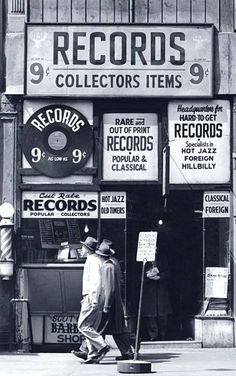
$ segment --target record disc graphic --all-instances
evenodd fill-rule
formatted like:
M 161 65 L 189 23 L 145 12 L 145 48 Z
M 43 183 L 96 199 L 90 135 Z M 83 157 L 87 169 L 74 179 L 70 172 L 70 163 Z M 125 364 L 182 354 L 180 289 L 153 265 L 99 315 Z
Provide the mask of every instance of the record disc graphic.
M 93 131 L 88 121 L 80 112 L 69 106 L 61 105 L 49 105 L 40 109 L 32 115 L 24 126 L 23 133 L 22 146 L 23 152 L 30 165 L 44 175 L 51 177 L 64 177 L 72 174 L 84 166 L 88 160 L 93 150 Z

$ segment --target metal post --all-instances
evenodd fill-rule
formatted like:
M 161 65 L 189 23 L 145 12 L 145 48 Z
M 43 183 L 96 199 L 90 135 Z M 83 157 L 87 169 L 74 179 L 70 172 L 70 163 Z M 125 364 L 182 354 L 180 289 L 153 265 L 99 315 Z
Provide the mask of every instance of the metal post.
M 203 287 L 203 291 L 202 293 L 203 301 L 204 303 L 205 295 L 205 234 L 206 230 L 205 225 L 205 219 L 206 218 L 202 217 L 202 249 L 202 261 L 203 277 L 202 285 Z
M 144 275 L 145 267 L 147 260 L 145 259 L 143 260 L 142 273 L 140 291 L 139 303 L 138 312 L 137 323 L 136 334 L 135 349 L 134 356 L 134 360 L 137 360 L 138 358 L 139 337 L 140 323 L 141 316 L 142 300 L 143 291 Z
M 124 253 L 125 251 L 124 259 L 125 257 L 124 264 L 124 311 L 126 321 L 127 319 L 127 216 L 125 219 L 125 227 L 124 231 L 125 239 L 125 246 Z

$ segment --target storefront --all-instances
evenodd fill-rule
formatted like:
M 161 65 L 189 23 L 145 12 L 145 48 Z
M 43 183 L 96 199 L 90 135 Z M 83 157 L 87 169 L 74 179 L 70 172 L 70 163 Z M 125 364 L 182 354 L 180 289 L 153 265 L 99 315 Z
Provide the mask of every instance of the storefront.
M 137 100 L 94 102 L 96 118 L 100 119 L 97 164 L 101 178 L 97 184 L 87 182 L 83 185 L 76 182 L 82 177 L 75 175 L 59 179 L 68 180 L 67 184 L 55 184 L 55 178 L 39 176 L 24 176 L 25 186 L 30 189 L 21 191 L 21 224 L 19 230 L 20 248 L 18 253 L 19 271 L 23 293 L 27 292 L 31 304 L 35 343 L 49 351 L 53 344 L 74 346 L 80 339 L 76 325 L 76 321 L 80 307 L 81 285 L 84 259 L 79 256 L 80 241 L 88 235 L 112 240 L 123 274 L 122 290 L 127 321 L 131 334 L 134 334 L 140 283 L 141 264 L 136 261 L 138 234 L 143 231 L 158 231 L 158 252 L 165 255 L 168 278 L 167 285 L 170 304 L 165 332 L 159 340 L 182 340 L 199 338 L 199 322 L 208 310 L 206 304 L 219 302 L 217 316 L 224 317 L 232 324 L 230 317 L 230 291 L 228 281 L 230 270 L 230 223 L 231 201 L 230 190 L 225 188 L 230 177 L 229 156 L 224 150 L 229 150 L 230 118 L 230 102 L 217 100 L 161 100 L 147 100 L 142 103 L 143 113 L 139 104 L 137 113 Z M 226 293 L 207 296 L 205 290 L 206 280 L 205 267 L 215 268 L 216 273 L 223 268 L 227 270 L 227 282 Z M 161 151 L 166 142 L 166 131 L 168 127 L 170 153 L 169 158 L 169 193 L 163 197 L 161 171 L 164 175 Z M 54 105 L 48 105 L 48 100 L 40 100 L 40 113 L 43 120 L 45 110 L 50 111 Z M 69 241 L 71 251 L 60 257 L 60 242 Z M 141 329 L 143 341 L 149 340 L 144 316 Z M 51 133 L 55 138 L 50 145 L 60 145 L 61 138 Z M 35 100 L 29 100 L 24 102 L 27 108 L 33 108 Z M 192 123 L 194 115 L 208 120 Z M 55 108 L 68 108 L 68 101 L 61 106 L 61 100 Z M 208 191 L 205 184 L 214 184 L 214 190 Z M 34 153 L 32 158 L 37 159 L 40 152 Z M 104 113 L 107 107 L 115 112 Z M 231 342 L 232 331 L 226 341 Z M 47 180 L 53 181 L 53 190 Z M 129 171 L 130 165 L 137 170 Z M 214 115 L 219 107 L 221 113 Z M 55 175 L 57 165 L 53 163 Z M 39 137 L 33 139 L 38 144 Z M 82 102 L 86 109 L 87 102 Z M 78 101 L 77 106 L 83 108 Z M 214 120 L 208 121 L 213 116 Z
M 127 324 L 132 337 L 135 330 L 142 263 L 136 261 L 137 245 L 140 232 L 157 231 L 157 259 L 163 259 L 167 306 L 162 308 L 159 319 L 159 326 L 164 322 L 165 330 L 160 330 L 154 340 L 196 340 L 204 346 L 234 346 L 232 307 L 232 271 L 231 256 L 233 240 L 232 229 L 232 180 L 231 173 L 232 105 L 229 97 L 216 96 L 214 89 L 214 51 L 215 31 L 212 25 L 92 24 L 38 24 L 28 23 L 25 32 L 25 89 L 22 104 L 22 127 L 18 127 L 17 155 L 19 167 L 17 174 L 18 181 L 16 205 L 16 285 L 20 296 L 30 300 L 35 348 L 45 351 L 75 347 L 81 341 L 76 324 L 80 308 L 82 272 L 85 260 L 79 256 L 80 242 L 89 235 L 101 240 L 105 238 L 111 240 L 123 273 L 122 292 Z M 29 335 L 26 316 L 18 320 L 17 341 L 27 346 Z M 141 341 L 150 341 L 146 315 L 141 319 Z M 69 241 L 70 249 L 65 252 L 60 251 L 60 243 Z

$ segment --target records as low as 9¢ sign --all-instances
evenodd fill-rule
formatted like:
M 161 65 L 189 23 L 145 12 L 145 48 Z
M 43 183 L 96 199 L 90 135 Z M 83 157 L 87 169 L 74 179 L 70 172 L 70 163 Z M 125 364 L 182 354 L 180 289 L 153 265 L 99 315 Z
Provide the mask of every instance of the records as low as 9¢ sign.
M 22 148 L 26 158 L 30 165 L 44 175 L 55 178 L 68 176 L 83 167 L 88 160 L 92 152 L 93 144 L 93 131 L 87 119 L 78 111 L 71 107 L 59 104 L 61 105 L 49 105 L 40 109 L 32 115 L 24 126 L 23 135 Z

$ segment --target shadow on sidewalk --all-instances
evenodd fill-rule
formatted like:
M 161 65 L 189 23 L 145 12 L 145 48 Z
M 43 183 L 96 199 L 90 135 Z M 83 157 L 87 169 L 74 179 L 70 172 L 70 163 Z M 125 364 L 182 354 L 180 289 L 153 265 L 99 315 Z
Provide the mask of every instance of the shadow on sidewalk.
M 40 354 L 36 353 L 20 352 L 0 352 L 0 356 L 37 356 Z
M 176 358 L 180 356 L 182 354 L 180 353 L 162 353 L 150 354 L 146 353 L 144 354 L 139 354 L 140 361 L 141 360 L 143 360 L 155 362 L 164 362 L 168 361 L 172 358 Z

